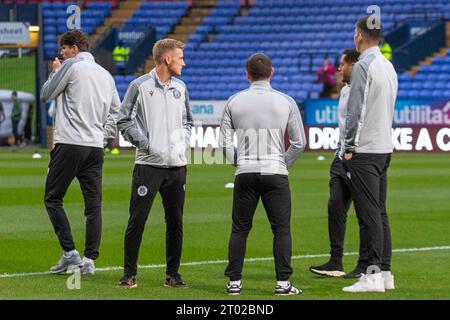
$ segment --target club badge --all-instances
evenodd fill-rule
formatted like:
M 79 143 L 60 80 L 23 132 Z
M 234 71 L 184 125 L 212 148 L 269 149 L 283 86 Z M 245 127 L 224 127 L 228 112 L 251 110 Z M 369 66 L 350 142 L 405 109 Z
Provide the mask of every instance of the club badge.
M 175 89 L 174 88 L 173 94 L 176 99 L 179 99 L 181 96 L 181 92 L 179 90 Z
M 146 195 L 147 195 L 148 191 L 147 187 L 143 185 L 139 187 L 138 187 L 137 191 L 138 195 L 142 197 Z

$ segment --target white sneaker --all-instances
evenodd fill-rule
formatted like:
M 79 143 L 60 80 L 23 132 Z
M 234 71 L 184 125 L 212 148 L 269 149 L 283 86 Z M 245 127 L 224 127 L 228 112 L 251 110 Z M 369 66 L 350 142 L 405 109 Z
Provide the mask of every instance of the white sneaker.
M 50 271 L 52 274 L 56 274 L 65 272 L 68 273 L 72 273 L 79 268 L 80 262 L 81 264 L 81 259 L 79 253 L 75 250 L 73 250 L 69 252 L 65 252 L 62 254 L 60 259 L 55 266 L 51 267 Z
M 344 287 L 343 290 L 345 292 L 385 292 L 384 282 L 381 273 L 377 273 L 373 274 L 365 274 L 353 285 L 348 287 Z
M 275 288 L 275 295 L 279 296 L 292 295 L 298 295 L 303 293 L 303 291 L 302 290 L 295 287 L 288 281 L 287 284 L 287 286 L 282 286 L 277 284 Z
M 86 275 L 94 275 L 95 271 L 95 267 L 94 262 L 93 260 L 85 257 L 83 257 L 83 259 L 80 265 L 80 268 L 81 274 Z
M 394 282 L 394 275 L 390 272 L 392 271 L 383 271 L 381 272 L 384 282 L 384 286 L 386 290 L 391 290 L 395 289 Z

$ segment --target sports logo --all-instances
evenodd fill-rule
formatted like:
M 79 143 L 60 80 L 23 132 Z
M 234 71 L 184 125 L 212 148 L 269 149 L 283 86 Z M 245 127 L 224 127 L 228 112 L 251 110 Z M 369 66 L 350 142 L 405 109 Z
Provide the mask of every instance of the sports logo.
M 181 92 L 179 90 L 175 89 L 174 88 L 173 94 L 176 99 L 179 99 L 181 96 Z
M 149 92 L 152 97 L 154 92 L 155 91 L 151 90 L 149 91 Z
M 138 187 L 137 191 L 138 195 L 142 197 L 146 195 L 147 195 L 148 191 L 147 187 L 143 185 L 139 187 Z

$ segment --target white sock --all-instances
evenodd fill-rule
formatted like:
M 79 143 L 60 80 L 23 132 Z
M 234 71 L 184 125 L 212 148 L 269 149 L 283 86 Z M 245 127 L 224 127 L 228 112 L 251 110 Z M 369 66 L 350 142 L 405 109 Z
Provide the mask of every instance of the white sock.
M 66 251 L 63 253 L 66 258 L 68 258 L 75 254 L 77 251 L 75 250 L 70 250 L 72 251 L 67 251 L 66 253 Z
M 92 264 L 93 262 L 93 260 L 89 258 L 85 257 L 83 257 L 82 261 L 83 265 L 84 263 L 88 263 Z
M 230 286 L 233 285 L 237 285 L 238 287 L 241 283 L 241 280 L 237 280 L 239 281 L 230 281 Z
M 277 281 L 277 286 L 281 286 L 281 287 L 285 288 L 289 286 L 289 281 Z

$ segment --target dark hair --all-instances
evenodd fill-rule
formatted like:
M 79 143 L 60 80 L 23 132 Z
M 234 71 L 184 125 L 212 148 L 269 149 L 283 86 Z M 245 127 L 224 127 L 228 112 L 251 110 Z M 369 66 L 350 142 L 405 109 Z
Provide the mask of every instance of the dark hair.
M 15 91 L 13 91 L 12 94 L 13 95 L 17 97 L 17 92 Z
M 377 16 L 371 17 L 373 16 L 364 16 L 359 19 L 356 24 L 357 29 L 363 33 L 369 41 L 376 41 L 380 42 L 382 38 L 382 28 L 381 21 L 377 19 Z
M 252 80 L 256 81 L 266 79 L 270 77 L 272 70 L 272 62 L 270 58 L 266 55 L 262 53 L 256 53 L 249 57 L 246 63 L 246 68 L 248 73 Z
M 89 50 L 89 40 L 86 34 L 79 30 L 71 30 L 66 32 L 61 36 L 60 41 L 60 46 L 67 45 L 73 46 L 77 46 L 80 52 L 87 51 Z
M 344 56 L 343 59 L 348 63 L 352 64 L 357 62 L 360 55 L 360 54 L 356 49 L 352 48 L 347 48 L 349 49 L 345 49 L 342 54 Z

